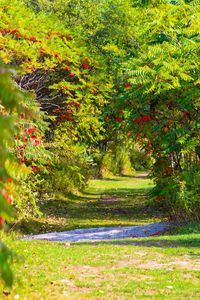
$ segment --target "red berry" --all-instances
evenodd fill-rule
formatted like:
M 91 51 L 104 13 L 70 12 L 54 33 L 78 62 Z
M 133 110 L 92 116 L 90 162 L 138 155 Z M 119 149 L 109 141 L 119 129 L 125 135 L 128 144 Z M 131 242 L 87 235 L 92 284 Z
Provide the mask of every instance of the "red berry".
M 143 120 L 142 117 L 138 117 L 136 120 L 136 124 L 140 124 Z
M 12 178 L 8 177 L 7 179 L 7 183 L 12 183 L 13 182 Z
M 40 49 L 40 54 L 43 55 L 46 53 L 46 50 L 43 48 Z
M 126 85 L 126 88 L 130 88 L 131 87 L 131 83 L 129 81 Z
M 41 140 L 37 139 L 36 141 L 35 139 L 35 146 L 37 146 L 41 145 Z
M 13 35 L 18 32 L 18 30 L 17 29 L 13 29 L 10 31 Z
M 33 36 L 32 35 L 29 39 L 30 41 L 35 42 L 37 41 L 35 37 Z
M 151 116 L 149 115 L 144 115 L 142 119 L 143 119 L 144 122 L 150 121 L 151 120 Z
M 28 134 L 32 134 L 32 133 L 36 132 L 36 128 L 33 127 L 31 128 L 26 129 L 26 133 Z
M 84 69 L 90 69 L 90 68 L 89 64 L 85 63 L 83 63 L 81 67 Z
M 4 218 L 0 217 L 0 226 L 4 225 L 5 221 Z
M 8 203 L 12 204 L 13 200 L 12 202 L 12 199 L 5 189 L 3 188 L 1 192 L 2 196 L 6 199 Z
M 38 166 L 32 166 L 32 168 L 31 168 L 33 173 L 35 173 L 41 170 Z

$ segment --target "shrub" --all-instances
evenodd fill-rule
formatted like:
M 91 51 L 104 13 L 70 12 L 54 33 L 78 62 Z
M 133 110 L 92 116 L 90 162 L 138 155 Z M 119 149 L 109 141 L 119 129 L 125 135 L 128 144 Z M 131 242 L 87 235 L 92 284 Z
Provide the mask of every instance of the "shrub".
M 112 143 L 105 154 L 103 156 L 100 169 L 100 176 L 105 177 L 111 175 L 111 174 L 116 175 L 125 175 L 130 176 L 134 174 L 134 170 L 131 163 L 130 158 L 130 152 L 126 145 L 117 145 L 117 146 L 113 143 Z
M 174 218 L 181 220 L 188 220 L 193 219 L 199 221 L 200 217 L 200 171 L 194 164 L 189 171 L 185 171 L 181 174 L 161 177 L 155 181 L 156 185 L 151 193 L 152 198 L 156 206 L 160 208 L 166 212 Z

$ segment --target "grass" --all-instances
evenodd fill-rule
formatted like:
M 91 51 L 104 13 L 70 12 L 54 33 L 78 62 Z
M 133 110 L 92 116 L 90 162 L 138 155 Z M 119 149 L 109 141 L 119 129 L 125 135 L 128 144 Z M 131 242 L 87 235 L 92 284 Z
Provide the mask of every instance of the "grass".
M 18 261 L 14 263 L 13 267 L 16 279 L 13 289 L 9 294 L 5 296 L 5 289 L 0 285 L 0 299 L 46 300 L 57 299 L 123 299 L 200 299 L 200 225 L 194 224 L 178 228 L 173 232 L 167 235 L 148 238 L 116 240 L 112 241 L 85 243 L 71 243 L 39 241 L 23 241 L 12 239 L 10 235 L 4 238 L 7 242 L 19 256 Z M 61 230 L 74 228 L 79 226 L 83 227 L 111 225 L 129 225 L 150 222 L 164 218 L 160 214 L 152 212 L 148 207 L 146 199 L 146 192 L 153 186 L 149 179 L 124 177 L 104 180 L 92 181 L 84 194 L 68 199 L 50 201 L 49 207 L 42 206 L 45 214 L 39 224 L 50 221 L 50 224 Z M 35 220 L 28 224 L 26 230 L 31 223 L 35 226 Z M 52 228 L 45 223 L 48 231 Z M 124 215 L 119 209 L 126 211 Z M 38 226 L 40 230 L 45 230 Z
M 160 220 L 161 216 L 160 212 L 151 211 L 146 200 L 146 195 L 153 185 L 151 180 L 138 177 L 139 178 L 127 177 L 116 177 L 102 180 L 92 180 L 84 193 L 77 195 L 58 195 L 57 199 L 49 199 L 41 201 L 38 204 L 43 214 L 42 218 L 30 218 L 18 223 L 14 228 L 20 232 L 26 234 L 42 232 L 71 230 L 76 228 L 99 227 L 104 226 L 137 225 Z

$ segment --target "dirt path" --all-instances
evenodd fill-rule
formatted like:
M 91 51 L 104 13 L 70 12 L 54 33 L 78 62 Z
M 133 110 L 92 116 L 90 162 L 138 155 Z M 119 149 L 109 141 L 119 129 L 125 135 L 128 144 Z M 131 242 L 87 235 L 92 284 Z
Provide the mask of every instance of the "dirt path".
M 62 232 L 57 232 L 28 236 L 23 239 L 27 240 L 38 240 L 61 241 L 74 242 L 83 241 L 106 240 L 120 239 L 133 237 L 147 237 L 151 236 L 158 235 L 172 227 L 174 223 L 166 222 L 161 222 L 157 223 L 138 226 L 109 227 L 111 228 L 106 227 L 96 228 L 80 229 Z

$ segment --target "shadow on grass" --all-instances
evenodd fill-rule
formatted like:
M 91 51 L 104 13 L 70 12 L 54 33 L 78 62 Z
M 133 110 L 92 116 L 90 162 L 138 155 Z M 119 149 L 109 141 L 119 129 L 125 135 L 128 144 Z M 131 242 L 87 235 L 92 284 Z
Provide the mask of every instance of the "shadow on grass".
M 148 194 L 152 189 L 152 187 L 148 187 L 144 188 L 112 188 L 110 189 L 98 188 L 98 191 L 93 191 L 91 188 L 91 191 L 84 191 L 83 194 L 87 196 L 92 195 L 103 195 L 122 196 L 124 197 L 128 195 L 130 196 L 134 196 L 137 194 L 144 195 L 144 196 Z
M 86 224 L 87 225 L 82 224 L 78 226 L 76 225 L 78 224 L 69 224 L 71 225 L 65 224 L 66 225 L 58 224 L 48 223 L 41 220 L 31 219 L 25 219 L 27 220 L 22 220 L 19 224 L 18 222 L 17 228 L 19 232 L 20 235 L 27 235 L 38 234 L 54 232 L 60 232 L 78 229 L 80 228 L 82 229 L 87 228 L 90 226 Z M 102 227 L 102 224 L 100 223 L 98 224 L 96 224 L 95 227 Z
M 185 247 L 190 248 L 199 248 L 200 246 L 200 239 L 199 235 L 197 238 L 191 237 L 193 238 L 186 237 L 182 237 L 178 236 L 177 239 L 171 239 L 173 240 L 165 239 L 163 235 L 162 237 L 158 239 L 158 238 L 150 240 L 146 238 L 144 238 L 140 240 L 134 240 L 134 238 L 130 239 L 111 241 L 97 241 L 90 243 L 92 242 L 78 242 L 78 244 L 83 245 L 89 245 L 93 246 L 102 245 L 120 245 L 125 246 L 129 245 L 134 246 L 148 247 L 169 248 L 180 248 Z
M 138 175 L 133 177 L 133 178 L 140 179 L 148 179 L 148 175 L 146 174 L 144 175 Z
M 148 179 L 148 174 L 144 172 L 144 174 L 132 175 L 121 175 L 118 177 L 108 177 L 98 178 L 98 180 L 107 181 L 124 181 L 124 179 L 144 179 L 144 180 Z
M 160 212 L 158 212 L 152 209 L 147 205 L 146 198 L 139 195 L 134 197 L 134 202 L 133 200 L 133 196 L 120 199 L 115 199 L 110 203 L 106 203 L 107 200 L 112 201 L 112 198 L 104 198 L 100 199 L 79 197 L 78 200 L 73 198 L 66 200 L 44 200 L 39 203 L 39 209 L 43 214 L 43 218 L 35 218 L 23 220 L 14 227 L 25 234 L 58 231 L 64 231 L 79 228 L 99 227 L 126 226 L 153 222 L 153 220 L 161 216 Z
M 42 217 L 23 220 L 14 227 L 25 234 L 58 231 L 65 231 L 80 228 L 98 227 L 125 226 L 135 225 L 154 222 L 152 220 L 162 217 L 161 213 L 155 210 L 150 208 L 147 199 L 147 194 L 151 189 L 151 187 L 138 188 L 136 187 L 125 187 L 122 183 L 120 187 L 115 188 L 107 186 L 103 187 L 97 185 L 98 188 L 92 187 L 85 191 L 81 195 L 67 194 L 61 193 L 61 199 L 50 199 L 38 201 L 38 206 L 43 215 Z M 108 178 L 103 180 L 113 181 L 113 179 Z M 120 178 L 116 178 L 117 181 L 124 180 Z
M 148 175 L 149 174 L 144 171 L 143 173 L 141 172 L 143 174 L 133 175 L 121 175 L 122 178 L 139 179 L 144 179 L 145 180 L 149 178 Z
M 79 197 L 79 201 L 74 200 L 73 198 L 68 200 L 47 200 L 42 202 L 39 207 L 43 214 L 47 216 L 60 217 L 70 219 L 74 218 L 80 220 L 89 219 L 103 220 L 105 217 L 111 220 L 119 219 L 124 219 L 124 217 L 128 220 L 138 220 L 148 218 L 156 217 L 161 213 L 150 208 L 146 200 L 146 197 L 142 197 L 138 194 L 120 198 L 114 198 L 116 197 L 108 198 L 82 198 Z M 108 203 L 106 202 L 108 199 Z M 111 203 L 109 202 L 111 199 Z
M 124 180 L 121 178 L 116 177 L 118 178 L 114 177 L 116 178 L 103 177 L 105 178 L 98 178 L 99 181 L 110 181 L 108 182 L 112 181 L 110 182 L 115 181 L 119 181 L 117 182 L 122 181 Z

